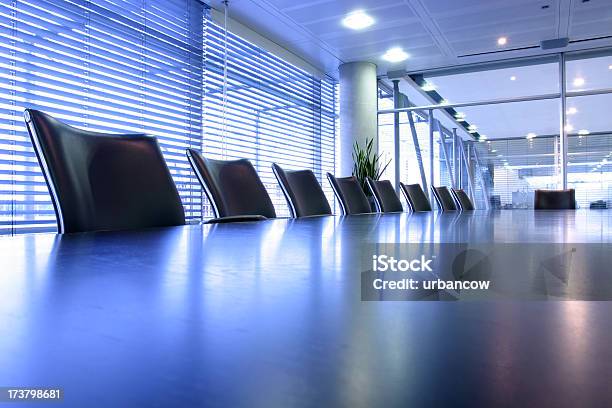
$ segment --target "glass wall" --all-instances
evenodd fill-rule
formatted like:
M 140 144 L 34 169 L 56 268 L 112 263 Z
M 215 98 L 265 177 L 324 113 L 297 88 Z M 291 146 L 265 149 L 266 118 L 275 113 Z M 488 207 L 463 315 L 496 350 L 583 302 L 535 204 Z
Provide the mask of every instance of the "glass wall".
M 399 114 L 400 143 L 399 172 L 400 181 L 406 184 L 421 184 L 424 179 L 429 186 L 430 168 L 430 136 L 429 113 L 424 111 Z M 394 114 L 379 115 L 379 151 L 382 156 L 382 164 L 390 163 L 381 178 L 395 182 L 394 151 Z M 433 150 L 435 163 L 439 162 L 442 158 L 439 140 L 439 132 L 438 127 L 434 125 L 434 141 Z M 393 97 L 382 93 L 379 96 L 379 109 L 393 109 Z M 434 183 L 442 176 L 446 177 L 443 166 L 433 165 Z
M 610 208 L 612 204 L 612 168 L 611 164 L 612 148 L 612 116 L 609 111 L 612 104 L 612 94 L 598 94 L 600 95 L 571 96 L 567 97 L 568 128 L 570 132 L 568 147 L 568 187 L 576 189 L 576 198 L 579 206 L 589 208 Z M 570 96 L 572 92 L 593 91 L 612 88 L 612 56 L 597 56 L 590 58 L 584 58 L 579 54 L 568 59 L 566 65 L 567 69 L 566 86 Z
M 566 86 L 567 92 L 564 130 L 567 136 L 567 167 L 563 167 L 560 135 L 561 117 L 560 60 L 558 56 L 512 62 L 489 69 L 475 67 L 414 75 L 407 81 L 401 81 L 428 98 L 426 103 L 411 103 L 417 111 L 419 106 L 441 104 L 451 107 L 433 109 L 435 142 L 434 161 L 430 159 L 428 148 L 429 120 L 415 123 L 415 133 L 424 141 L 417 150 L 413 144 L 401 145 L 401 181 L 422 183 L 419 176 L 422 166 L 429 184 L 429 164 L 434 166 L 433 184 L 462 187 L 468 191 L 479 208 L 516 209 L 533 208 L 534 189 L 563 189 L 563 170 L 567 175 L 567 187 L 576 189 L 577 204 L 581 208 L 609 208 L 612 203 L 612 165 L 612 117 L 608 112 L 612 102 L 612 50 L 605 52 L 565 55 Z M 392 155 L 384 141 L 393 139 L 393 114 L 381 115 L 379 136 L 384 155 Z M 400 140 L 410 141 L 412 133 L 406 119 L 400 119 Z M 392 109 L 392 97 L 380 101 L 381 109 Z M 446 163 L 441 140 L 446 142 L 450 167 Z M 453 127 L 462 141 L 453 140 Z M 419 150 L 423 162 L 421 167 L 416 157 Z M 408 113 L 404 112 L 399 117 L 407 118 Z M 439 138 L 439 129 L 445 137 Z M 387 172 L 390 179 L 393 172 Z

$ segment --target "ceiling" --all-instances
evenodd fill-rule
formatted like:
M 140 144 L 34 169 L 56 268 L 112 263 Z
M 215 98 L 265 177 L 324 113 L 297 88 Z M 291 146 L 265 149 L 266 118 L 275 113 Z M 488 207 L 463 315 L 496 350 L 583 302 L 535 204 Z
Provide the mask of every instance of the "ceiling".
M 367 61 L 376 63 L 380 74 L 385 74 L 388 69 L 396 69 L 381 59 L 381 55 L 391 47 L 400 46 L 412 56 L 400 66 L 411 72 L 442 67 L 551 53 L 559 50 L 544 51 L 539 48 L 539 41 L 567 37 L 571 38 L 567 51 L 612 45 L 612 34 L 612 0 L 308 0 L 304 1 L 286 0 L 229 0 L 230 17 L 294 53 L 327 74 L 336 77 L 338 65 L 344 62 Z M 360 31 L 353 31 L 342 26 L 341 21 L 346 14 L 357 9 L 364 10 L 377 21 L 373 26 Z M 503 47 L 496 45 L 499 36 L 508 37 L 508 43 Z M 212 7 L 222 9 L 221 0 L 209 0 Z

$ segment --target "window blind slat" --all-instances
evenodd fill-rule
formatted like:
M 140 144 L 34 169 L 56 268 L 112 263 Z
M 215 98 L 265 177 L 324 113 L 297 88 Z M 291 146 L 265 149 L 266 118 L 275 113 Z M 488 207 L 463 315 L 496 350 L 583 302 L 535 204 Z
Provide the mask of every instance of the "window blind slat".
M 279 216 L 289 215 L 286 202 L 271 169 L 271 163 L 277 163 L 286 169 L 310 169 L 315 173 L 332 205 L 334 201 L 333 193 L 324 178 L 326 172 L 335 172 L 335 127 L 337 112 L 337 84 L 329 78 L 317 79 L 260 48 L 232 34 L 228 33 L 228 74 L 227 107 L 223 107 L 223 74 L 224 30 L 208 19 L 205 23 L 206 53 L 204 81 L 205 92 L 204 105 L 204 155 L 211 158 L 226 159 L 247 158 L 253 163 L 270 195 Z M 208 214 L 213 214 L 207 206 Z
M 324 173 L 335 169 L 335 138 L 337 107 L 337 85 L 332 79 L 315 77 L 231 33 L 228 39 L 228 105 L 223 108 L 223 29 L 213 23 L 204 5 L 198 0 L 169 0 L 162 2 L 144 0 L 100 0 L 95 2 L 84 0 L 16 0 L 0 4 L 0 234 L 32 233 L 55 230 L 55 213 L 23 120 L 25 107 L 43 110 L 69 124 L 96 132 L 143 133 L 157 137 L 165 159 L 179 191 L 189 220 L 213 215 L 184 153 L 187 147 L 200 149 L 211 158 L 247 158 L 253 162 L 272 198 L 279 215 L 288 215 L 287 206 L 269 166 L 275 162 L 287 168 L 309 168 L 322 182 Z M 333 195 L 327 183 L 321 184 L 333 204 Z
M 160 7 L 157 2 L 137 0 L 114 1 L 50 0 L 18 1 L 0 4 L 0 234 L 51 231 L 56 228 L 54 212 L 47 189 L 23 122 L 23 111 L 26 107 L 43 110 L 71 125 L 94 131 L 118 133 L 145 133 L 157 137 L 184 204 L 188 220 L 200 218 L 202 201 L 201 190 L 183 151 L 188 147 L 202 149 L 202 109 L 203 87 L 202 74 L 204 57 L 203 24 L 204 6 L 197 0 L 174 0 Z

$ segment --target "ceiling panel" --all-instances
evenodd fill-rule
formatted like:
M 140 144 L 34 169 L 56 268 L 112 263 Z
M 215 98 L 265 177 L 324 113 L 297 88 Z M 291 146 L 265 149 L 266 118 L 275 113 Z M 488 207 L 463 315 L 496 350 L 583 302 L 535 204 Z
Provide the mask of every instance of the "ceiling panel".
M 574 42 L 566 49 L 573 50 L 612 45 L 612 0 L 436 0 L 311 0 L 307 1 L 281 0 L 230 0 L 230 16 L 298 55 L 336 78 L 338 65 L 344 62 L 359 60 L 374 62 L 378 65 L 380 74 L 384 74 L 389 67 L 380 57 L 387 49 L 394 46 L 402 46 L 413 57 L 400 65 L 411 71 L 489 61 L 557 52 L 554 50 L 545 51 L 538 48 L 541 41 L 569 35 Z M 341 21 L 346 14 L 359 8 L 372 15 L 376 21 L 375 25 L 362 31 L 353 31 L 342 26 Z M 508 44 L 502 48 L 496 44 L 499 36 L 508 37 Z M 223 9 L 220 0 L 209 0 L 213 7 Z M 602 39 L 583 41 L 595 37 L 610 37 Z
M 557 37 L 557 17 L 556 8 L 551 7 L 543 10 L 537 2 L 504 2 L 493 6 L 482 1 L 480 6 L 458 8 L 458 5 L 465 2 L 457 1 L 453 9 L 432 12 L 431 14 L 441 32 L 458 55 L 497 51 L 501 50 L 531 46 L 539 46 L 540 41 Z M 497 46 L 497 39 L 502 36 L 508 37 L 508 42 L 504 47 Z M 428 6 L 436 2 L 427 2 Z
M 391 17 L 393 12 L 400 10 L 403 14 L 409 11 L 407 4 L 400 0 L 384 0 L 373 2 L 364 2 L 365 4 L 360 5 L 354 1 L 332 1 L 288 2 L 291 4 L 284 6 L 288 1 L 269 0 L 269 2 L 295 21 L 300 24 L 308 25 L 320 22 L 327 22 L 330 30 L 337 26 L 341 26 L 340 21 L 345 15 L 358 9 L 364 10 L 373 17 L 379 24 L 385 24 L 385 19 Z
M 594 0 L 586 2 L 578 1 L 573 2 L 570 30 L 570 37 L 575 40 L 595 37 L 600 36 L 608 36 L 612 35 L 612 0 Z
M 372 31 L 365 31 L 349 36 L 344 35 L 326 38 L 326 42 L 332 46 L 340 50 L 346 48 L 373 45 L 377 45 L 379 55 L 381 50 L 387 44 L 395 44 L 403 46 L 407 50 L 423 47 L 437 48 L 424 53 L 427 54 L 437 54 L 439 51 L 432 40 L 430 35 L 423 31 L 416 30 L 409 32 L 398 27 L 391 27 Z

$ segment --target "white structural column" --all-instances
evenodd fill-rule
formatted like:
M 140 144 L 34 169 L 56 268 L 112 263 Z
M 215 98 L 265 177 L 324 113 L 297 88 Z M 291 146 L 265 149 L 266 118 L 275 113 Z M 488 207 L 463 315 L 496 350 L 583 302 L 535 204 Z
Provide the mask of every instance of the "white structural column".
M 340 79 L 340 130 L 339 147 L 338 176 L 342 177 L 351 175 L 353 164 L 351 155 L 355 141 L 364 147 L 366 139 L 374 139 L 374 148 L 376 154 L 378 145 L 377 112 L 377 88 L 376 65 L 368 62 L 351 62 L 340 65 L 339 69 Z

